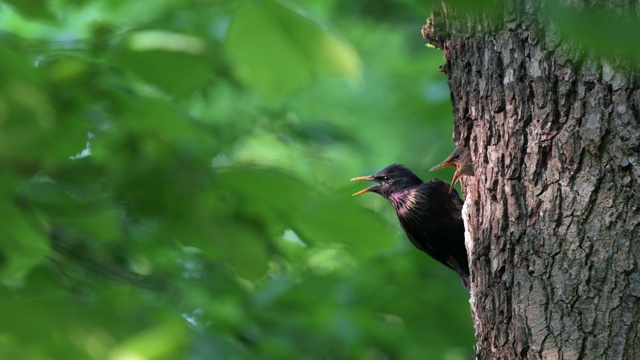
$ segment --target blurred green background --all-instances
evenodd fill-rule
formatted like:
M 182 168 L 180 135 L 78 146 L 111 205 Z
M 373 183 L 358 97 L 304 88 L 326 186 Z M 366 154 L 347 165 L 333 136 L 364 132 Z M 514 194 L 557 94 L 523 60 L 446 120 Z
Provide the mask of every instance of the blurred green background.
M 405 163 L 426 180 L 435 175 L 450 182 L 452 171 L 427 172 L 453 149 L 451 108 L 446 78 L 437 68 L 444 62 L 441 51 L 427 48 L 419 32 L 431 4 L 416 0 L 370 2 L 330 0 L 278 1 L 235 1 L 13 0 L 0 3 L 0 232 L 0 359 L 469 359 L 474 341 L 467 293 L 456 274 L 414 249 L 401 231 L 391 205 L 378 195 L 350 196 L 368 184 L 349 183 L 351 177 L 371 174 L 394 162 Z

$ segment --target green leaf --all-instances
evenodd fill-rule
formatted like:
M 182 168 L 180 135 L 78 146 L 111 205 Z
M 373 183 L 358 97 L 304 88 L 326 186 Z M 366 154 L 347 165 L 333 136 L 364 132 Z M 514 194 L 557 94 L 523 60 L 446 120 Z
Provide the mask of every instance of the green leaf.
M 123 48 L 118 57 L 120 64 L 138 75 L 144 80 L 172 94 L 183 95 L 190 93 L 204 84 L 211 78 L 213 66 L 212 60 L 209 56 L 207 43 L 201 38 L 191 35 L 163 30 L 140 30 L 131 33 L 126 37 Z
M 11 4 L 16 10 L 22 14 L 27 17 L 40 19 L 47 20 L 51 20 L 56 19 L 50 9 L 50 5 L 48 1 L 43 3 L 43 0 L 4 0 L 4 2 Z
M 360 77 L 360 60 L 350 44 L 305 16 L 284 4 L 276 1 L 264 1 L 257 3 L 248 2 L 234 15 L 227 39 L 227 44 L 236 74 L 241 81 L 270 97 L 281 98 L 309 84 L 313 78 L 319 74 L 330 74 L 356 79 Z
M 597 51 L 598 55 L 611 58 L 621 55 L 632 61 L 637 62 L 640 57 L 640 42 L 637 35 L 640 31 L 640 22 L 637 17 L 631 17 L 615 15 L 590 8 L 579 10 L 563 6 L 550 2 L 549 15 L 562 33 L 578 44 Z
M 61 118 L 57 112 L 63 106 L 58 106 L 46 88 L 40 84 L 39 78 L 40 72 L 36 72 L 34 67 L 29 65 L 29 60 L 8 49 L 0 48 L 0 56 L 3 60 L 0 64 L 0 129 L 0 161 L 8 162 L 24 169 L 28 169 L 37 165 L 41 165 L 46 168 L 54 167 L 69 161 L 69 157 L 78 153 L 85 145 L 87 136 L 88 126 L 86 119 L 76 114 L 67 114 Z M 73 70 L 67 67 L 67 75 Z M 41 151 L 44 147 L 48 151 Z
M 109 358 L 116 359 L 160 359 L 181 358 L 184 356 L 187 334 L 186 323 L 179 318 L 174 318 L 163 321 L 133 335 L 129 337 L 112 351 Z
M 216 254 L 213 258 L 224 262 L 232 267 L 236 272 L 240 276 L 247 279 L 256 279 L 262 277 L 267 272 L 269 256 L 265 247 L 269 240 L 267 234 L 260 234 L 245 224 L 238 224 L 228 223 L 214 230 L 210 237 L 213 246 L 216 250 Z
M 116 207 L 111 204 L 109 199 L 100 194 L 87 194 L 77 195 L 65 190 L 53 183 L 34 181 L 25 190 L 25 198 L 51 223 L 57 225 L 65 225 L 71 227 L 82 234 L 106 241 L 118 240 L 121 236 L 121 231 L 119 222 L 120 216 Z
M 47 255 L 51 252 L 48 240 L 44 234 L 43 230 L 34 227 L 37 223 L 35 219 L 22 212 L 18 207 L 14 206 L 10 203 L 11 199 L 4 199 L 0 204 L 0 214 L 4 214 L 0 217 L 0 237 L 2 240 L 2 248 L 4 260 L 3 266 L 0 270 L 1 279 L 6 283 L 19 284 L 22 278 L 27 274 L 29 270 L 45 260 Z
M 341 195 L 322 197 L 315 190 L 308 187 L 296 179 L 278 170 L 266 168 L 228 168 L 220 171 L 217 179 L 222 190 L 236 193 L 245 200 L 244 205 L 249 213 L 259 215 L 275 228 L 279 225 L 283 228 L 292 228 L 301 235 L 303 242 L 337 243 L 349 245 L 350 250 L 362 256 L 369 256 L 392 246 L 395 234 L 378 216 L 360 206 L 349 196 Z
M 328 201 L 320 202 L 309 207 L 304 217 L 297 224 L 299 231 L 308 237 L 320 239 L 324 242 L 344 243 L 351 254 L 360 257 L 368 257 L 390 249 L 395 243 L 396 232 L 376 214 L 361 207 L 353 198 L 345 196 L 346 201 Z

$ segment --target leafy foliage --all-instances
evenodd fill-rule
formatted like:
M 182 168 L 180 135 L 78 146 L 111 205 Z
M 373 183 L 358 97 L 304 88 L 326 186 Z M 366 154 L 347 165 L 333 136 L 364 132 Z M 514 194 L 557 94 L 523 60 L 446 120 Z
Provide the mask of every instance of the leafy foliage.
M 198 1 L 176 0 L 157 2 L 53 0 L 44 3 L 6 1 L 1 4 L 0 87 L 0 159 L 1 229 L 0 276 L 0 358 L 58 359 L 295 358 L 467 358 L 471 353 L 472 335 L 466 293 L 455 274 L 413 249 L 399 229 L 390 205 L 375 196 L 352 199 L 350 194 L 359 189 L 349 178 L 376 171 L 392 162 L 403 162 L 422 174 L 452 149 L 448 92 L 444 76 L 436 68 L 443 61 L 439 52 L 426 49 L 418 33 L 424 16 L 418 5 L 404 1 L 386 21 L 362 4 L 312 0 L 298 4 L 276 1 Z

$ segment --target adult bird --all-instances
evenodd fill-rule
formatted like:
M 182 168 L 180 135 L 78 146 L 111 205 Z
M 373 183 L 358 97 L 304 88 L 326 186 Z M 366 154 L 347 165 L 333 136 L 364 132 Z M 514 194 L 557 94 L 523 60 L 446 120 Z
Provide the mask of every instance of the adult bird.
M 450 189 L 452 189 L 456 182 L 460 181 L 462 176 L 473 176 L 473 165 L 470 152 L 468 151 L 466 147 L 461 146 L 457 146 L 455 150 L 443 161 L 429 170 L 432 171 L 452 166 L 457 167 L 453 177 Z
M 456 191 L 451 192 L 449 186 L 446 182 L 436 179 L 424 182 L 408 168 L 399 164 L 393 164 L 374 175 L 353 178 L 351 181 L 373 181 L 380 183 L 353 194 L 354 197 L 370 191 L 379 194 L 391 202 L 397 214 L 400 223 L 407 236 L 413 245 L 439 262 L 452 269 L 462 278 L 465 287 L 469 288 L 469 269 L 464 237 L 464 226 L 461 214 L 463 202 Z

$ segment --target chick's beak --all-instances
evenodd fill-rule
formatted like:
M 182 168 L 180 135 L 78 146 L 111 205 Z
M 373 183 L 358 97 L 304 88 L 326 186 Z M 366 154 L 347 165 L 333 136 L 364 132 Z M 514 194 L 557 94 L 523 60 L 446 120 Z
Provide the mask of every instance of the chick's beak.
M 451 190 L 458 181 L 460 181 L 460 180 L 463 175 L 459 170 L 456 170 L 455 174 L 454 172 L 454 177 L 453 177 L 450 189 L 451 192 Z
M 449 157 L 439 164 L 430 169 L 429 171 L 432 171 L 440 169 L 447 167 L 455 167 L 456 169 L 452 182 L 451 181 L 449 192 L 452 192 L 453 188 L 455 184 L 460 178 L 462 174 L 460 174 L 459 169 L 459 164 L 455 162 L 451 159 L 451 156 Z
M 364 176 L 352 178 L 351 181 L 375 181 L 374 177 L 371 175 L 367 176 Z M 372 186 L 352 194 L 352 196 L 357 196 L 366 193 L 378 187 L 374 185 L 375 186 Z
M 444 161 L 430 169 L 429 171 L 433 171 L 441 169 L 447 167 L 456 167 L 457 169 L 457 164 L 449 159 L 445 159 Z

